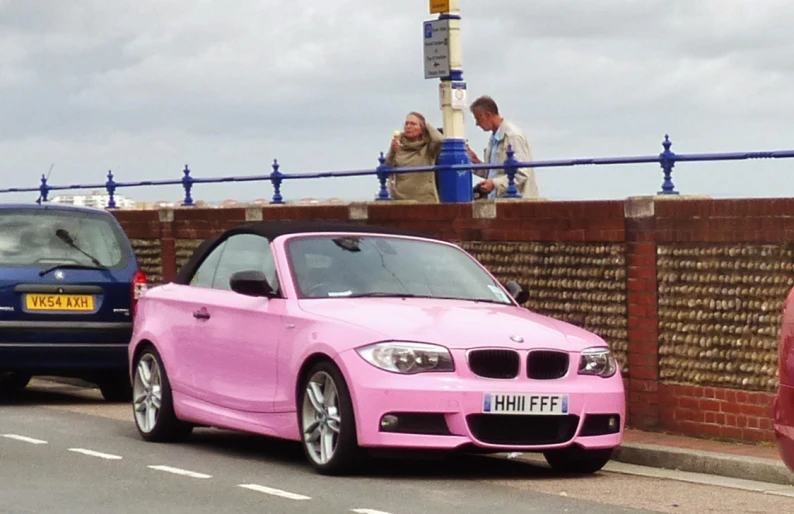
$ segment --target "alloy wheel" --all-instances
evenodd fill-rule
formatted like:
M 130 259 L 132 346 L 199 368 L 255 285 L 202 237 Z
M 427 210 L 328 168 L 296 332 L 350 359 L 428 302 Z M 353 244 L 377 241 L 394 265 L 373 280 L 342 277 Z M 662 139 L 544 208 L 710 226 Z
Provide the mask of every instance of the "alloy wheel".
M 327 464 L 335 455 L 339 442 L 340 427 L 342 422 L 339 405 L 339 393 L 336 385 L 332 377 L 324 371 L 319 371 L 313 375 L 308 382 L 304 393 L 302 409 L 302 430 L 304 443 L 312 460 L 321 465 Z
M 133 385 L 133 404 L 136 422 L 142 432 L 149 433 L 153 431 L 157 425 L 161 407 L 162 397 L 162 377 L 158 361 L 152 354 L 147 353 L 142 356 L 137 365 Z

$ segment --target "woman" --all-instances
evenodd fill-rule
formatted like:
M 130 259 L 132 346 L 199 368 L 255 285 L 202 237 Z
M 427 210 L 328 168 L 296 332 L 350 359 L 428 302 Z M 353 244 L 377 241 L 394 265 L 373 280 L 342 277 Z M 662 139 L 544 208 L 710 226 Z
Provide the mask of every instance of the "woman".
M 396 132 L 386 159 L 386 165 L 394 168 L 429 166 L 435 165 L 440 152 L 443 136 L 437 129 L 427 123 L 423 115 L 416 112 L 411 112 L 406 116 L 403 133 Z M 395 200 L 411 200 L 423 203 L 439 203 L 434 171 L 423 172 L 394 173 L 389 176 L 389 188 L 391 197 Z

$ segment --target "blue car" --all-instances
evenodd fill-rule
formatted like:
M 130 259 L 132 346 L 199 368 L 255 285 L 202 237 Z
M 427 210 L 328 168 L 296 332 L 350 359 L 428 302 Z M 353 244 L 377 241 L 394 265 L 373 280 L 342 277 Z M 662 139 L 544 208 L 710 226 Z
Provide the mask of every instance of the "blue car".
M 60 204 L 0 205 L 0 392 L 8 393 L 25 388 L 33 375 L 79 378 L 96 384 L 107 401 L 129 401 L 131 397 L 127 350 L 130 341 L 137 297 L 147 288 L 147 278 L 139 267 L 131 244 L 114 216 L 104 210 Z

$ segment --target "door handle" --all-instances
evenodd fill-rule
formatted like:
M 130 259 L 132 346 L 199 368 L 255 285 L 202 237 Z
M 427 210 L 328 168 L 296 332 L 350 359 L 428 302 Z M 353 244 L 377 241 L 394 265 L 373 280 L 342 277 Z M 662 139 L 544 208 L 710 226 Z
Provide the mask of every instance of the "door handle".
M 210 315 L 206 310 L 202 309 L 202 310 L 195 311 L 193 314 L 194 318 L 199 319 L 210 319 Z

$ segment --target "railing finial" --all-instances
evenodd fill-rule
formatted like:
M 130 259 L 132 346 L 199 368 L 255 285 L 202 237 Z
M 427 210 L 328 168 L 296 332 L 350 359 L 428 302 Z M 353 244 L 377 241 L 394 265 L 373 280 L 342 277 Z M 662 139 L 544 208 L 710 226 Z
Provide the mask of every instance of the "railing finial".
M 272 165 L 273 171 L 271 174 L 271 181 L 274 189 L 274 193 L 270 204 L 284 204 L 283 198 L 280 191 L 283 178 L 283 174 L 279 170 L 280 166 L 277 160 L 278 159 L 274 159 Z
M 511 145 L 508 145 L 507 152 L 507 158 L 504 164 L 506 174 L 508 178 L 508 186 L 504 196 L 504 198 L 520 198 L 515 182 L 515 177 L 518 171 L 518 162 L 514 157 L 515 153 Z
M 675 162 L 675 153 L 670 150 L 672 143 L 669 138 L 669 134 L 665 134 L 665 138 L 662 144 L 664 151 L 659 154 L 660 162 L 664 174 L 664 178 L 661 190 L 658 194 L 672 195 L 676 195 L 678 194 L 672 181 L 672 173 Z
M 116 207 L 115 196 L 116 184 L 113 179 L 113 174 L 111 170 L 108 170 L 107 177 L 106 188 L 108 192 L 109 198 L 107 209 L 115 209 Z
M 194 204 L 193 199 L 191 194 L 193 185 L 193 180 L 190 175 L 191 171 L 186 163 L 183 173 L 182 184 L 185 191 L 185 196 L 182 206 L 193 206 Z
M 38 204 L 45 203 L 48 201 L 48 196 L 50 188 L 47 183 L 47 179 L 46 175 L 42 174 L 41 180 L 41 184 L 39 188 L 40 193 L 40 197 L 37 201 Z
M 380 155 L 378 159 L 379 165 L 376 170 L 377 176 L 380 183 L 380 187 L 379 192 L 376 198 L 377 201 L 388 201 L 390 198 L 386 183 L 389 174 L 388 170 L 389 168 L 385 165 L 386 159 L 383 152 L 380 152 Z

